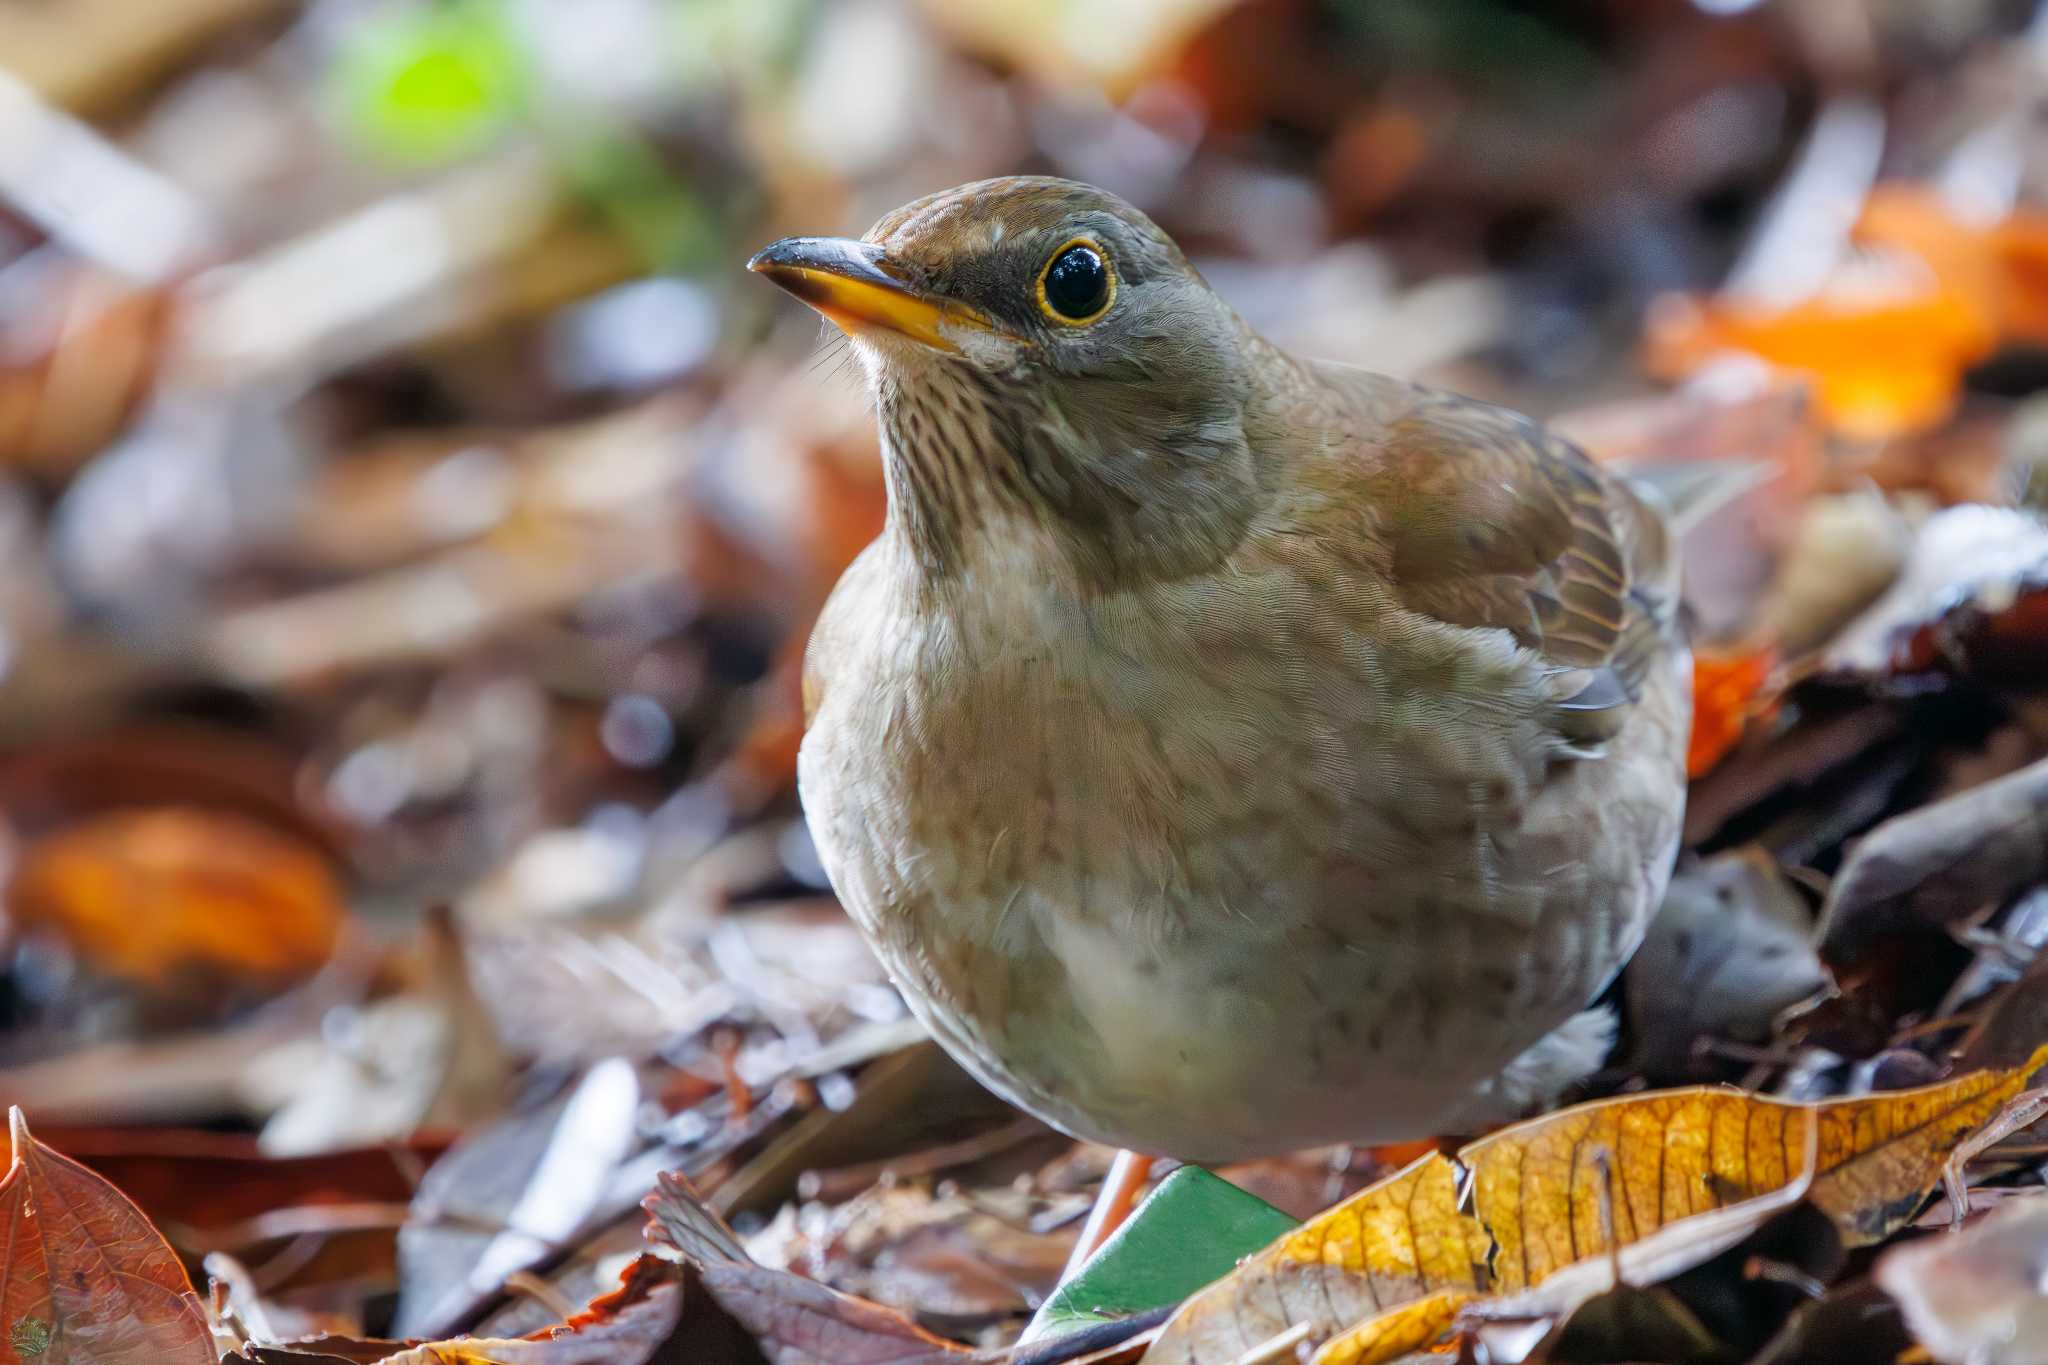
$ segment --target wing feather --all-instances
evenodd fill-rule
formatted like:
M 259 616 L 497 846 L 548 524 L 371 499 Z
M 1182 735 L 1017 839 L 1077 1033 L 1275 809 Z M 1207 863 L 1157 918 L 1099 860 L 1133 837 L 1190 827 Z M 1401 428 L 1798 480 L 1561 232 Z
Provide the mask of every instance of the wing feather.
M 1397 593 L 1408 608 L 1454 625 L 1504 629 L 1558 671 L 1559 729 L 1574 741 L 1595 742 L 1616 730 L 1676 631 L 1675 574 L 1670 543 L 1659 514 L 1572 444 L 1518 413 L 1457 395 L 1405 386 L 1390 406 L 1385 389 L 1359 395 L 1375 407 L 1379 432 L 1369 474 Z M 1336 384 L 1352 372 L 1332 371 Z

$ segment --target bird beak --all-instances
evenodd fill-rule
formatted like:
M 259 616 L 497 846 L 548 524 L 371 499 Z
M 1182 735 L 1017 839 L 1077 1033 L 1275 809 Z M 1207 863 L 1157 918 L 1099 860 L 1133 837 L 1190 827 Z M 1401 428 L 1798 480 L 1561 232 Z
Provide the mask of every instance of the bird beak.
M 942 351 L 957 353 L 960 348 L 947 334 L 962 329 L 990 330 L 990 323 L 980 312 L 960 303 L 923 293 L 899 277 L 879 246 L 859 241 L 839 238 L 794 237 L 781 240 L 757 253 L 748 263 L 748 270 L 761 274 L 812 307 L 850 335 L 877 328 L 890 330 Z

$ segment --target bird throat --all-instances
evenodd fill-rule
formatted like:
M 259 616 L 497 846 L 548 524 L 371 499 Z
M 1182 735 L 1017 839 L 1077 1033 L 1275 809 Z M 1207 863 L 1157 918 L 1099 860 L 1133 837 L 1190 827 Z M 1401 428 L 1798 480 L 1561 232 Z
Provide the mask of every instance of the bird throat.
M 1013 383 L 964 363 L 939 362 L 909 373 L 876 374 L 875 389 L 891 521 L 923 575 L 936 582 L 961 576 L 993 536 L 1011 561 L 1022 537 L 1054 547 L 1052 560 L 1084 590 L 1106 591 L 1208 571 L 1229 554 L 1246 530 L 1257 500 L 1241 429 L 1230 423 L 1176 424 L 1156 416 L 1157 431 L 1103 430 L 1063 413 L 1054 393 Z M 1149 462 L 1150 475 L 1133 479 L 1132 472 Z
M 938 363 L 910 377 L 882 376 L 875 389 L 892 527 L 901 533 L 919 567 L 934 579 L 954 576 L 963 570 L 974 540 L 999 519 L 1034 515 L 1039 505 L 1024 469 L 1022 432 L 1004 417 L 996 383 L 968 365 Z

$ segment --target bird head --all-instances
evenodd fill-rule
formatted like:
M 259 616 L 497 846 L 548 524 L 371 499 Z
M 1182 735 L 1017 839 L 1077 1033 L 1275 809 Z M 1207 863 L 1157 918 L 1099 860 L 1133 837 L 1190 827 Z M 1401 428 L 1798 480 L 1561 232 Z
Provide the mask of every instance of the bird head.
M 1258 359 L 1273 356 L 1209 288 L 1169 237 L 1134 207 L 1094 187 L 1051 178 L 1011 178 L 970 184 L 920 199 L 884 217 L 861 239 L 789 237 L 757 253 L 748 266 L 812 306 L 848 335 L 875 398 L 889 480 L 892 520 L 928 571 L 956 574 L 994 539 L 1014 547 L 1021 523 L 1084 577 L 1113 583 L 1185 576 L 1215 566 L 1245 534 L 1260 501 L 1260 469 L 1246 430 Z

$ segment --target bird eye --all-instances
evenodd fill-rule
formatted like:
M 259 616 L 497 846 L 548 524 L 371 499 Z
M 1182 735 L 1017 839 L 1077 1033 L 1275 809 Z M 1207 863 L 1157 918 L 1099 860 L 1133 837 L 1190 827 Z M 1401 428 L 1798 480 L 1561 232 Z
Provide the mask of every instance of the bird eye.
M 1075 240 L 1064 245 L 1053 254 L 1040 274 L 1037 284 L 1037 300 L 1042 312 L 1054 320 L 1066 325 L 1079 325 L 1091 322 L 1106 312 L 1114 296 L 1115 279 L 1106 257 L 1091 241 Z

